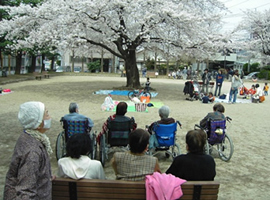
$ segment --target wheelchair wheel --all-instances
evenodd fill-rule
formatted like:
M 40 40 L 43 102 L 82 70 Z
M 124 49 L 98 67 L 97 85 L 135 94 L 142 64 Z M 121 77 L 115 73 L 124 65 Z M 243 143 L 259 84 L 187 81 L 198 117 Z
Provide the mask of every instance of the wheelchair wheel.
M 64 131 L 60 133 L 59 134 L 57 137 L 55 150 L 56 154 L 56 156 L 57 160 L 58 160 L 63 157 L 64 157 L 64 156 L 66 153 L 66 147 L 65 136 Z
M 134 91 L 130 91 L 128 94 L 128 97 L 131 101 L 132 98 L 136 97 L 136 94 L 134 94 Z
M 232 141 L 230 137 L 226 134 L 225 133 L 225 137 L 223 141 L 222 142 L 222 143 L 217 144 L 217 147 L 219 155 L 221 159 L 222 160 L 228 162 L 231 158 L 233 154 L 234 148 L 233 142 Z
M 179 144 L 175 144 L 172 151 L 172 155 L 173 159 L 179 155 L 180 155 L 181 151 L 180 150 L 180 145 Z
M 106 147 L 105 140 L 105 135 L 103 135 L 105 134 L 101 135 L 99 149 L 99 157 L 101 164 L 102 162 L 103 167 L 105 166 L 106 156 L 106 151 L 105 147 L 106 149 L 105 145 Z
M 210 146 L 208 142 L 207 140 L 204 148 L 204 151 L 206 155 L 210 155 L 211 154 L 210 151 Z
M 150 92 L 144 91 L 146 92 L 142 92 L 140 95 L 140 96 L 144 96 L 148 97 L 149 96 L 151 100 L 151 96 L 152 97 Z
M 91 140 L 92 152 L 90 154 L 90 158 L 93 160 L 97 158 L 97 149 L 96 134 L 94 133 L 92 134 L 91 135 Z

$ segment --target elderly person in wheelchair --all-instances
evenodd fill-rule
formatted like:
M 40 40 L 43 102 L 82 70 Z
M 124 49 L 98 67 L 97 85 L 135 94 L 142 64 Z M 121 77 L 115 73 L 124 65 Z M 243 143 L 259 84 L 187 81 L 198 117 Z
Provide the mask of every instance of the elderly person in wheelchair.
M 100 145 L 100 139 L 101 135 L 105 134 L 108 130 L 108 125 L 110 121 L 114 121 L 125 122 L 132 121 L 132 130 L 135 130 L 137 128 L 137 124 L 135 122 L 134 118 L 132 118 L 125 116 L 126 112 L 127 112 L 127 108 L 128 106 L 126 102 L 119 102 L 116 108 L 116 112 L 115 114 L 108 117 L 108 118 L 104 123 L 102 127 L 102 131 L 99 134 L 97 138 L 97 141 Z
M 213 107 L 213 112 L 208 113 L 200 122 L 200 126 L 205 129 L 208 129 L 209 127 L 209 121 L 211 120 L 215 121 L 219 121 L 226 120 L 226 118 L 224 114 L 222 114 L 226 111 L 225 110 L 224 106 L 220 103 L 216 103 Z M 209 138 L 209 132 L 207 132 L 208 136 Z
M 158 146 L 156 139 L 155 134 L 152 134 L 153 129 L 156 124 L 170 124 L 175 123 L 175 119 L 170 117 L 169 118 L 170 110 L 168 106 L 163 106 L 159 109 L 158 113 L 159 113 L 160 120 L 157 121 L 152 123 L 148 128 L 148 132 L 151 134 L 149 144 L 149 149 L 151 149 L 157 146 Z
M 88 126 L 90 131 L 94 125 L 93 121 L 90 118 L 83 115 L 79 114 L 79 108 L 77 103 L 73 102 L 71 104 L 70 102 L 69 109 L 69 114 L 67 114 L 63 117 L 61 118 L 62 122 L 63 120 L 70 121 L 84 121 L 86 118 L 88 121 Z

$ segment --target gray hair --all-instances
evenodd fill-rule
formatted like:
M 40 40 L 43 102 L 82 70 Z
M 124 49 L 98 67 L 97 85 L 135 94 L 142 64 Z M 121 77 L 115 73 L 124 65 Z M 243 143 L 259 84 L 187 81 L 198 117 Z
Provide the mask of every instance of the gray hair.
M 169 114 L 170 114 L 170 110 L 168 106 L 162 106 L 159 110 L 159 114 L 162 119 L 164 119 L 168 118 Z
M 79 109 L 78 104 L 73 102 L 74 103 L 70 103 L 69 108 L 69 112 L 72 113 L 76 112 L 76 109 Z

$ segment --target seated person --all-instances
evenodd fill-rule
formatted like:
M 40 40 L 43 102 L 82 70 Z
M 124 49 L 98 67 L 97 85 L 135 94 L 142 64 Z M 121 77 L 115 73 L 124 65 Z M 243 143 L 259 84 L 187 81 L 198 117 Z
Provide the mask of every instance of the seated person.
M 90 179 L 105 179 L 105 176 L 103 168 L 101 162 L 96 160 L 92 160 L 87 156 L 92 149 L 91 148 L 91 140 L 88 134 L 73 134 L 69 139 L 66 147 L 67 157 L 62 158 L 58 160 L 58 176 L 60 177 L 76 179 L 83 179 L 81 178 Z
M 158 143 L 155 135 L 152 135 L 152 132 L 155 124 L 170 124 L 175 123 L 175 119 L 170 117 L 169 119 L 170 110 L 168 106 L 163 106 L 159 109 L 158 113 L 159 113 L 160 120 L 156 121 L 158 122 L 153 122 L 148 128 L 148 132 L 151 134 L 149 144 L 149 149 L 151 149 L 155 147 L 158 147 Z
M 66 114 L 63 118 L 62 116 L 62 120 L 77 121 L 83 121 L 87 118 L 88 120 L 88 125 L 90 129 L 91 131 L 91 129 L 94 125 L 93 121 L 91 119 L 83 115 L 79 114 L 79 108 L 77 103 L 70 103 L 69 108 L 69 114 Z
M 127 108 L 128 106 L 126 102 L 119 102 L 116 108 L 116 114 L 113 115 L 108 118 L 104 123 L 102 127 L 102 131 L 99 134 L 97 138 L 97 142 L 100 143 L 100 139 L 101 135 L 105 134 L 108 130 L 108 121 L 110 120 L 125 121 L 129 121 L 133 119 L 126 116 L 125 115 L 127 111 Z M 135 130 L 137 127 L 137 125 L 134 120 L 133 124 L 133 128 L 131 129 Z
M 204 147 L 206 143 L 206 135 L 204 131 L 200 130 L 192 130 L 187 132 L 186 137 L 186 148 L 188 152 L 187 154 L 183 154 L 176 157 L 173 161 L 171 165 L 166 172 L 166 174 L 171 174 L 182 179 L 190 181 L 213 181 L 216 174 L 215 165 L 216 165 L 214 159 L 209 155 L 204 154 Z
M 202 99 L 202 103 L 209 103 L 209 102 L 213 103 L 215 100 L 215 98 L 212 92 L 209 92 L 208 96 L 204 96 Z
M 101 110 L 106 111 L 108 111 L 113 110 L 115 105 L 112 99 L 112 98 L 111 94 L 108 94 L 108 95 L 105 99 L 103 104 L 101 106 Z
M 255 85 L 256 91 L 256 92 L 253 96 L 252 98 L 253 102 L 257 102 L 257 99 L 261 104 L 265 99 L 264 94 L 262 89 L 260 88 L 259 84 L 257 84 Z
M 223 113 L 225 112 L 225 110 L 224 106 L 220 103 L 216 103 L 213 107 L 213 112 L 208 113 L 200 122 L 200 126 L 204 128 L 210 128 L 208 127 L 209 125 L 209 120 L 216 120 L 214 121 L 222 120 L 226 120 L 226 118 Z
M 142 129 L 136 129 L 130 133 L 129 138 L 129 143 L 130 151 L 124 152 L 118 152 L 114 153 L 111 163 L 116 175 L 116 179 L 120 180 L 137 181 L 144 181 L 146 175 L 149 175 L 155 172 L 160 172 L 160 169 L 157 158 L 144 154 L 148 149 L 149 138 L 150 136 L 148 132 Z

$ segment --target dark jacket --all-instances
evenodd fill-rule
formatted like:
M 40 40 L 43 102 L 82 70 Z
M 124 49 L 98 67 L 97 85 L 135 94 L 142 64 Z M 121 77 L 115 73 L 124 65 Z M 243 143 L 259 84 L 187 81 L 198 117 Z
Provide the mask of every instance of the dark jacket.
M 166 172 L 166 174 L 171 174 L 182 179 L 184 179 L 190 181 L 213 181 L 216 174 L 214 158 L 210 156 L 203 153 L 186 153 L 188 154 L 183 154 L 176 157 L 173 161 L 173 162 L 169 168 Z

